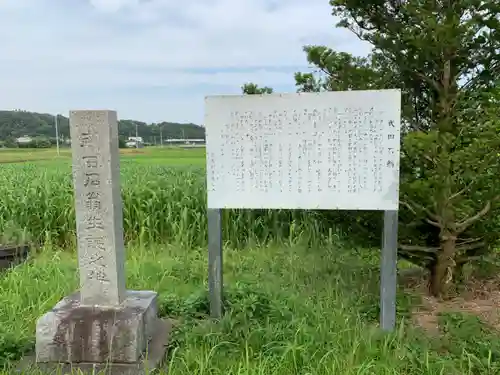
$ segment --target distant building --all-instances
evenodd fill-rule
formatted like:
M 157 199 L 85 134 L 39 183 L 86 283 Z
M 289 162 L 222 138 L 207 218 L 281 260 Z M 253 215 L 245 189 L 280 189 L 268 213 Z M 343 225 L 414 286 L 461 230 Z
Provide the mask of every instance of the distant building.
M 201 145 L 205 144 L 205 139 L 168 139 L 163 141 L 165 144 L 169 144 L 174 145 L 172 144 L 185 145 L 194 145 L 196 144 Z
M 27 144 L 32 142 L 33 141 L 32 137 L 28 136 L 25 135 L 25 136 L 20 137 L 16 139 L 16 142 L 22 144 Z
M 143 138 L 141 137 L 128 137 L 128 141 L 135 142 L 144 143 Z
M 144 143 L 140 142 L 132 141 L 128 141 L 125 143 L 126 147 L 131 148 L 142 148 L 144 147 Z
M 126 147 L 133 148 L 140 148 L 144 147 L 143 137 L 128 137 L 128 139 L 126 143 Z

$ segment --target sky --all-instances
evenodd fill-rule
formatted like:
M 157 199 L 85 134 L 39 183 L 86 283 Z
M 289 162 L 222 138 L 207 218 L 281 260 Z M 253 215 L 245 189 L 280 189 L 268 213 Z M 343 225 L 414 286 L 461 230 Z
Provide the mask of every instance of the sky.
M 348 31 L 335 28 L 336 20 L 332 15 L 328 0 L 0 0 L 0 109 L 18 109 L 67 115 L 72 109 L 116 109 L 119 118 L 155 122 L 165 121 L 203 123 L 205 95 L 240 94 L 242 84 L 249 82 L 272 87 L 277 92 L 295 92 L 293 72 L 310 72 L 302 46 L 309 44 L 326 45 L 336 50 L 361 55 L 369 54 L 370 48 Z

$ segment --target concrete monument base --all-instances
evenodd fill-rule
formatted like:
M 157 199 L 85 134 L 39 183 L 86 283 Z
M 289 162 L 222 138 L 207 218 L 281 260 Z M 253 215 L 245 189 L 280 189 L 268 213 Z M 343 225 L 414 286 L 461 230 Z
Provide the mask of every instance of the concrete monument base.
M 50 370 L 58 369 L 64 373 L 71 373 L 71 369 L 79 368 L 85 372 L 105 370 L 105 374 L 146 374 L 158 368 L 165 355 L 167 342 L 171 327 L 169 323 L 159 320 L 157 316 L 157 293 L 150 291 L 128 291 L 126 300 L 119 306 L 115 308 L 96 306 L 83 306 L 80 302 L 80 296 L 78 292 L 60 301 L 53 309 L 38 320 L 36 327 L 36 351 L 34 360 L 36 368 Z

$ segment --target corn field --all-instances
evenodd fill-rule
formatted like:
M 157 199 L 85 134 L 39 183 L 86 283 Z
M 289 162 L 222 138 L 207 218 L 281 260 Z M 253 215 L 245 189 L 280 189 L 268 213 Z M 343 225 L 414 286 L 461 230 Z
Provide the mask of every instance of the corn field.
M 123 225 L 126 242 L 135 241 L 141 244 L 154 242 L 159 243 L 175 243 L 190 247 L 206 246 L 207 240 L 206 198 L 205 173 L 204 168 L 136 165 L 132 163 L 122 163 L 121 178 L 124 220 Z M 4 164 L 0 171 L 0 233 L 12 232 L 12 228 L 30 236 L 31 242 L 48 243 L 64 247 L 75 246 L 75 214 L 71 170 L 69 165 L 47 169 L 28 164 L 22 165 Z M 274 241 L 292 243 L 299 241 L 317 244 L 332 237 L 333 233 L 325 216 L 319 213 L 294 210 L 223 210 L 223 237 L 225 242 L 234 247 L 265 244 Z

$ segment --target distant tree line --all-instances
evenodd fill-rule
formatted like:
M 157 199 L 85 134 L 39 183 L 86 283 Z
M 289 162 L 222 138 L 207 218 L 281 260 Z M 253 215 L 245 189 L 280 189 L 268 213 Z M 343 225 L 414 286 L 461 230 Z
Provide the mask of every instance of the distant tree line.
M 56 142 L 55 135 L 55 117 L 51 114 L 30 112 L 26 111 L 0 111 L 0 142 L 7 146 L 15 146 L 17 137 L 28 136 L 36 140 L 29 147 L 48 147 Z M 119 121 L 119 135 L 121 139 L 125 139 L 131 136 L 136 136 L 136 126 L 138 135 L 147 142 L 160 144 L 160 136 L 164 139 L 177 139 L 181 138 L 190 139 L 205 139 L 205 129 L 201 126 L 191 123 L 186 124 L 166 122 L 148 124 L 141 121 L 127 119 Z M 59 138 L 63 140 L 70 138 L 69 124 L 69 118 L 58 114 L 58 126 Z

